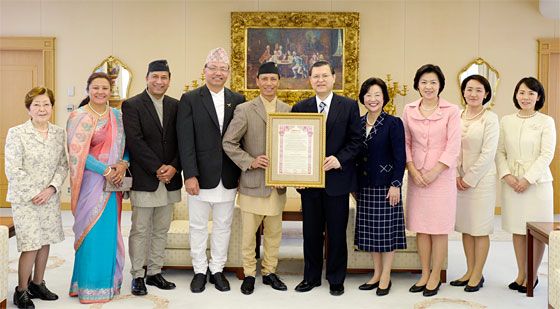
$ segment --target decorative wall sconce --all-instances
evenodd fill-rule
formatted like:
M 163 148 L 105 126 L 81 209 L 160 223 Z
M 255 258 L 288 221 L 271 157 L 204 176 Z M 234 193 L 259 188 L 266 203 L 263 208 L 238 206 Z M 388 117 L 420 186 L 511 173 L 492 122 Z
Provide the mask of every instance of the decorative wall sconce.
M 386 82 L 388 90 L 390 101 L 385 105 L 384 110 L 385 112 L 391 115 L 396 115 L 396 108 L 394 104 L 394 99 L 396 95 L 406 96 L 407 92 L 407 86 L 406 84 L 402 86 L 402 89 L 399 89 L 399 83 L 395 81 L 393 83 L 392 81 L 391 74 L 387 74 Z

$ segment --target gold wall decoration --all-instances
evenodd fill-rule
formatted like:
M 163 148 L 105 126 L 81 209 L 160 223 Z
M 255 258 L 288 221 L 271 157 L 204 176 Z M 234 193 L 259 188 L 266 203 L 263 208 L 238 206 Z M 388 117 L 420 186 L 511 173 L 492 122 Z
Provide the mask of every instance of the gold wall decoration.
M 256 74 L 260 65 L 265 62 L 272 61 L 276 63 L 280 72 L 280 86 L 278 92 L 278 97 L 288 103 L 293 104 L 303 99 L 314 95 L 308 80 L 309 68 L 313 62 L 324 59 L 332 63 L 336 73 L 334 92 L 343 95 L 354 98 L 358 96 L 359 38 L 359 13 L 353 12 L 231 12 L 231 86 L 232 90 L 242 93 L 249 99 L 256 97 L 259 92 L 255 82 Z
M 396 115 L 396 107 L 394 104 L 394 99 L 396 95 L 406 96 L 407 92 L 407 85 L 403 85 L 401 90 L 400 88 L 399 90 L 399 83 L 395 81 L 392 82 L 391 74 L 387 74 L 386 83 L 388 89 L 389 97 L 390 98 L 388 103 L 387 103 L 383 109 L 385 112 L 391 115 Z

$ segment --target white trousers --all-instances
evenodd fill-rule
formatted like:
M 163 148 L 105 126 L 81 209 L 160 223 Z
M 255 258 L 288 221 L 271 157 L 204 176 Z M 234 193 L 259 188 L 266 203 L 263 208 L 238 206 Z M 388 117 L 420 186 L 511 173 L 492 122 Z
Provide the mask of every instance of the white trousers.
M 189 195 L 188 198 L 190 239 L 191 253 L 193 267 L 195 274 L 200 273 L 205 274 L 208 267 L 212 274 L 223 271 L 224 266 L 227 260 L 227 255 L 232 223 L 234 206 L 234 201 L 214 203 L 201 201 Z M 209 262 L 206 255 L 208 236 L 208 223 L 210 210 L 212 210 L 212 228 L 210 248 L 211 258 Z

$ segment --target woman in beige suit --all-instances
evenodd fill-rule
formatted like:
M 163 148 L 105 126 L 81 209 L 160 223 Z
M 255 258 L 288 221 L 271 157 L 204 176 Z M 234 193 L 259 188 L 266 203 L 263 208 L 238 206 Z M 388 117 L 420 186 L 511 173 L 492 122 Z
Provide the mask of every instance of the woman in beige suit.
M 276 95 L 280 77 L 276 65 L 270 61 L 260 66 L 256 80 L 257 85 L 260 90 L 260 96 L 252 100 L 239 105 L 235 110 L 233 118 L 223 138 L 223 149 L 230 158 L 242 171 L 240 179 L 238 202 L 241 208 L 243 229 L 242 236 L 242 243 L 243 265 L 245 277 L 240 290 L 244 294 L 251 294 L 254 290 L 256 271 L 256 260 L 255 255 L 256 239 L 255 234 L 259 226 L 264 222 L 264 257 L 261 265 L 264 284 L 269 285 L 274 289 L 284 291 L 288 289 L 275 273 L 278 260 L 278 255 L 282 232 L 282 214 L 286 200 L 286 188 L 274 188 L 265 186 L 265 169 L 268 165 L 268 159 L 266 155 L 266 128 L 267 114 L 277 112 L 289 112 L 292 108 L 278 99 Z
M 527 292 L 527 284 L 537 285 L 538 277 L 535 282 L 527 282 L 526 273 L 527 266 L 526 247 L 526 223 L 530 221 L 553 221 L 553 197 L 552 174 L 549 166 L 554 156 L 556 141 L 556 133 L 554 119 L 547 115 L 537 112 L 544 106 L 545 98 L 544 88 L 538 80 L 532 77 L 527 77 L 520 80 L 515 88 L 513 99 L 515 107 L 520 111 L 514 114 L 504 116 L 501 121 L 500 137 L 496 159 L 497 161 L 499 177 L 502 181 L 502 225 L 503 229 L 513 234 L 513 242 L 518 270 L 516 280 L 509 284 L 509 288 L 523 293 Z M 533 269 L 537 270 L 541 262 L 544 251 L 544 244 L 537 242 L 535 244 Z
M 5 152 L 5 171 L 8 181 L 8 191 L 6 200 L 12 203 L 13 218 L 16 231 L 17 247 L 21 254 L 19 259 L 18 274 L 18 285 L 13 296 L 14 304 L 20 308 L 33 308 L 32 298 L 39 298 L 43 300 L 55 300 L 59 297 L 47 288 L 43 279 L 50 248 L 50 244 L 61 242 L 64 238 L 60 210 L 60 189 L 67 175 L 68 167 L 64 140 L 65 134 L 62 128 L 49 123 L 54 103 L 54 96 L 52 90 L 42 87 L 37 87 L 30 90 L 25 97 L 25 106 L 31 119 L 20 125 L 10 128 L 6 137 Z M 32 281 L 29 281 L 33 267 L 34 271 Z
M 488 103 L 492 96 L 491 86 L 486 78 L 480 75 L 471 75 L 463 80 L 461 84 L 461 90 L 466 106 L 461 115 L 462 135 L 461 150 L 458 161 L 456 182 L 458 191 L 455 230 L 462 233 L 463 247 L 465 253 L 467 265 L 467 271 L 462 277 L 449 283 L 453 286 L 465 286 L 464 291 L 469 292 L 476 292 L 482 287 L 484 280 L 482 273 L 489 249 L 490 242 L 489 235 L 493 232 L 496 191 L 496 172 L 495 157 L 499 136 L 499 122 L 496 114 L 486 109 L 484 105 Z

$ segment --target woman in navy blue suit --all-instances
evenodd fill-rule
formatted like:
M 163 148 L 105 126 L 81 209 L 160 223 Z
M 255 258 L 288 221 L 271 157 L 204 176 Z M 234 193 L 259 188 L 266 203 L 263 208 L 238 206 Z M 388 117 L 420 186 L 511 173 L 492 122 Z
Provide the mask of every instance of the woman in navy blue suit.
M 357 159 L 358 163 L 358 171 L 359 187 L 357 195 L 357 216 L 355 234 L 355 246 L 362 251 L 372 252 L 374 267 L 373 277 L 366 283 L 360 286 L 360 290 L 371 290 L 377 288 L 376 293 L 379 296 L 387 295 L 391 287 L 390 275 L 394 254 L 394 250 L 406 248 L 404 217 L 400 190 L 406 162 L 404 129 L 402 121 L 398 118 L 383 112 L 383 108 L 389 100 L 388 90 L 384 81 L 378 78 L 370 78 L 362 84 L 358 99 L 366 108 L 368 112 L 361 118 L 362 130 L 362 147 L 361 152 Z

